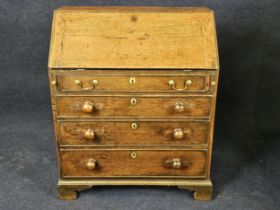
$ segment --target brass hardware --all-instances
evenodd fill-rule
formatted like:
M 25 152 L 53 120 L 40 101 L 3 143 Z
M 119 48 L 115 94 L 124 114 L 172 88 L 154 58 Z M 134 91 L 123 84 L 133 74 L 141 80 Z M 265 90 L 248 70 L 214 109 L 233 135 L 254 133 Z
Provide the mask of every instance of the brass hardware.
M 212 80 L 211 85 L 215 86 L 213 85 L 216 85 L 216 83 L 217 82 L 213 81 Z
M 134 151 L 132 152 L 131 153 L 131 158 L 135 159 L 137 157 L 137 153 Z
M 86 88 L 88 87 L 84 87 L 82 82 L 79 80 L 75 80 L 75 84 L 81 88 L 82 90 L 87 91 L 95 89 L 96 87 L 99 83 L 99 81 L 98 80 L 94 80 L 90 81 L 92 82 L 92 87 Z
M 192 81 L 193 80 L 186 80 L 184 86 L 185 84 L 185 87 L 181 89 L 177 88 L 179 89 L 176 88 L 176 84 L 174 80 L 169 80 L 169 82 L 168 83 L 170 87 L 174 90 L 179 91 L 183 91 L 188 89 L 189 87 L 190 85 L 191 87 Z
M 136 98 L 132 98 L 130 101 L 131 106 L 132 105 L 136 105 L 137 101 L 137 99 Z
M 95 132 L 91 129 L 87 129 L 84 133 L 84 137 L 89 140 L 94 140 L 95 138 Z
M 89 159 L 86 164 L 87 168 L 90 170 L 95 169 L 97 165 L 97 161 L 94 159 Z
M 184 133 L 182 129 L 180 128 L 176 128 L 175 130 L 174 128 L 173 135 L 174 139 L 179 140 L 183 139 L 184 135 Z
M 132 85 L 136 83 L 136 78 L 134 77 L 130 77 L 129 80 L 129 84 L 131 84 Z
M 183 113 L 185 109 L 184 106 L 185 105 L 181 102 L 176 102 L 174 109 L 176 113 Z
M 56 86 L 57 82 L 56 84 L 56 80 L 52 80 L 54 81 L 51 81 L 51 84 L 54 86 Z
M 88 101 L 84 102 L 84 103 L 82 107 L 82 112 L 84 113 L 88 113 L 86 114 L 91 113 L 92 113 L 94 109 L 93 103 Z
M 137 129 L 138 128 L 138 124 L 136 123 L 132 123 L 131 126 L 132 129 Z
M 187 161 L 183 160 L 179 158 L 172 158 L 174 159 L 169 159 L 165 161 L 164 162 L 164 166 L 168 168 L 177 169 L 184 168 L 188 166 Z

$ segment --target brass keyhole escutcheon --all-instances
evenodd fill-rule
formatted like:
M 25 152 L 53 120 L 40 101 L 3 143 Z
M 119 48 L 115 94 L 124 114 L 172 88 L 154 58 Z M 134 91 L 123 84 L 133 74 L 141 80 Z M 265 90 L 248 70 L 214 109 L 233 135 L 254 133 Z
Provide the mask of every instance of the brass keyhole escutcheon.
M 138 124 L 136 123 L 132 123 L 131 126 L 132 129 L 137 129 L 138 128 Z
M 136 83 L 136 78 L 134 77 L 130 77 L 129 80 L 129 84 L 131 84 L 132 85 Z
M 132 98 L 130 101 L 131 106 L 132 105 L 136 105 L 137 101 L 137 99 L 136 98 Z
M 132 152 L 131 153 L 131 158 L 134 159 L 137 157 L 137 153 L 134 151 Z

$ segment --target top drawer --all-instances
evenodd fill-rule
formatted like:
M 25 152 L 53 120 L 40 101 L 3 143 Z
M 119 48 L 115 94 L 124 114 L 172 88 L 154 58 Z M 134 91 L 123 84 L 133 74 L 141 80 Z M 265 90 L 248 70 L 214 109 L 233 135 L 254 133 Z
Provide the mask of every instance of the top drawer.
M 103 70 L 71 71 L 61 71 L 55 75 L 58 82 L 57 87 L 58 92 L 63 93 L 79 94 L 80 93 L 87 94 L 101 92 L 135 92 L 152 93 L 156 92 L 161 93 L 184 93 L 188 92 L 193 93 L 203 93 L 211 91 L 210 85 L 212 80 L 215 80 L 214 76 L 214 72 L 206 71 L 202 71 L 199 73 L 194 73 L 187 71 L 177 71 L 170 73 L 170 71 L 159 71 L 155 70 L 145 71 L 126 71 L 116 70 L 112 71 L 108 70 Z

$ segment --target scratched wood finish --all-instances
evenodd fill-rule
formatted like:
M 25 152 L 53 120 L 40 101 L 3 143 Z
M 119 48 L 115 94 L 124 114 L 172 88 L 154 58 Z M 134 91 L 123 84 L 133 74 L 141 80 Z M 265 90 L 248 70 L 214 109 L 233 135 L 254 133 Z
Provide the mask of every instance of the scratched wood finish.
M 61 121 L 59 123 L 60 141 L 61 145 L 72 145 L 111 146 L 175 146 L 194 145 L 207 144 L 209 136 L 209 129 L 210 125 L 208 121 L 194 121 L 171 122 L 167 121 L 163 122 L 152 121 L 96 121 L 92 122 L 88 121 L 84 122 L 69 122 Z M 176 139 L 174 136 L 174 130 L 180 128 L 184 134 L 181 139 Z M 88 139 L 85 134 L 88 129 L 93 130 L 96 136 L 92 139 Z M 137 128 L 133 129 L 131 125 L 136 124 Z
M 150 117 L 156 118 L 161 117 L 202 117 L 206 118 L 210 116 L 211 108 L 212 97 L 198 97 L 194 96 L 190 97 L 173 97 L 169 96 L 165 97 L 154 96 L 150 97 L 144 96 L 114 96 L 116 95 L 108 96 L 101 96 L 98 95 L 94 96 L 88 96 L 82 97 L 78 96 L 74 97 L 57 97 L 58 117 L 82 117 L 86 118 L 99 117 L 143 117 L 141 118 Z M 94 109 L 92 113 L 83 113 L 82 108 L 85 102 L 92 102 Z M 181 113 L 177 113 L 175 109 L 176 103 L 183 103 L 185 110 Z M 131 105 L 131 101 L 134 97 L 137 101 L 135 105 Z
M 136 150 L 138 151 L 128 150 L 89 150 L 81 150 L 83 151 L 75 150 L 73 151 L 69 150 L 65 151 L 61 151 L 62 177 L 93 177 L 116 176 L 168 176 L 203 177 L 205 176 L 206 162 L 206 151 L 181 151 L 183 150 L 174 151 L 162 150 L 150 151 Z M 169 168 L 164 165 L 165 161 L 174 158 L 180 158 L 187 163 L 183 168 Z M 96 160 L 96 168 L 92 169 L 87 169 L 87 163 L 90 158 Z M 132 152 L 136 152 L 136 159 L 131 157 Z
M 148 10 L 126 8 L 128 9 L 120 9 L 117 7 L 107 7 L 102 8 L 96 7 L 96 8 L 76 10 L 69 8 L 56 10 L 54 14 L 49 62 L 49 68 L 174 68 L 217 69 L 218 65 L 213 11 L 206 9 L 193 10 L 188 8 L 158 9 L 151 8 Z
M 161 76 L 159 73 L 158 76 L 156 71 L 147 75 L 141 75 L 141 71 L 136 74 L 130 74 L 128 71 L 126 75 L 111 74 L 111 75 L 106 73 L 106 69 L 100 74 L 93 74 L 92 71 L 88 71 L 87 70 L 88 74 L 81 74 L 78 72 L 74 72 L 70 74 L 66 72 L 66 73 L 58 76 L 59 82 L 58 86 L 58 90 L 63 93 L 71 92 L 82 93 L 88 94 L 98 92 L 146 92 L 150 93 L 159 92 L 166 92 L 171 93 L 178 92 L 168 85 L 170 80 L 174 80 L 176 84 L 175 88 L 181 89 L 185 89 L 185 82 L 189 80 L 191 81 L 191 85 L 181 92 L 194 93 L 201 93 L 209 91 L 210 81 L 210 74 L 192 75 L 191 73 L 187 73 L 179 76 L 170 74 L 171 75 L 166 74 Z M 91 91 L 84 91 L 84 88 L 92 88 L 92 81 L 97 79 L 98 83 Z M 78 86 L 75 82 L 77 80 L 81 81 L 83 87 Z

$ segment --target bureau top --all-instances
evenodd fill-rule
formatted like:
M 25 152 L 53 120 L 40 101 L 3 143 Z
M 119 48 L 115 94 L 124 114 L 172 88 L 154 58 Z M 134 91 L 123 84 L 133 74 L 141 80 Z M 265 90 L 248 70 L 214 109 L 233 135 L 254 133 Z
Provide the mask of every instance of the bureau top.
M 206 8 L 164 7 L 63 7 L 55 10 L 53 18 L 51 40 L 48 67 L 53 68 L 131 68 L 137 69 L 150 68 L 163 69 L 167 68 L 190 69 L 219 69 L 215 25 L 213 11 Z

